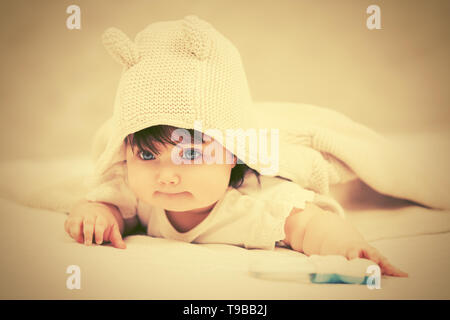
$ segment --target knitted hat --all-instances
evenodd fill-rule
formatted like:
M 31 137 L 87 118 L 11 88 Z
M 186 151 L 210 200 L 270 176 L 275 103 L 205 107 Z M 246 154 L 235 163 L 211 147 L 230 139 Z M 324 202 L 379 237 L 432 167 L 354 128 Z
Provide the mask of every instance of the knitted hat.
M 258 127 L 253 104 L 240 55 L 234 45 L 208 23 L 195 16 L 186 16 L 183 20 L 153 23 L 137 34 L 134 43 L 121 31 L 115 28 L 108 28 L 103 35 L 103 43 L 110 54 L 124 66 L 115 101 L 113 117 L 113 132 L 110 137 L 105 150 L 98 160 L 95 169 L 96 174 L 100 175 L 116 162 L 126 159 L 124 139 L 127 135 L 155 125 L 167 125 L 200 131 L 212 137 L 225 147 L 226 129 L 238 129 L 232 133 L 245 140 L 245 130 Z M 252 168 L 260 171 L 256 151 L 247 145 L 243 148 L 235 148 L 230 151 Z

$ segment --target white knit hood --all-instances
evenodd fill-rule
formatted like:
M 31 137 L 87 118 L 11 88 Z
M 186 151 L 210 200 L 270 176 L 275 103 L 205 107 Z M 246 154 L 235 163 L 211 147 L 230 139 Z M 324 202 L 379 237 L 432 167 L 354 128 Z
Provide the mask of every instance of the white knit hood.
M 112 164 L 125 159 L 124 138 L 128 135 L 155 125 L 167 125 L 189 129 L 196 129 L 208 134 L 225 146 L 222 135 L 228 129 L 243 129 L 241 136 L 245 134 L 244 130 L 257 127 L 253 104 L 240 55 L 235 46 L 208 23 L 195 16 L 187 16 L 183 20 L 153 23 L 137 34 L 134 43 L 123 32 L 115 28 L 108 28 L 103 35 L 103 42 L 109 53 L 124 66 L 114 105 L 113 122 L 114 131 L 110 137 L 105 150 L 96 163 L 95 173 L 101 176 Z M 246 164 L 260 171 L 255 156 L 247 146 L 244 150 L 229 150 L 240 159 L 253 160 Z M 207 131 L 211 129 L 220 130 L 221 135 Z M 195 127 L 195 123 L 201 124 L 201 128 Z

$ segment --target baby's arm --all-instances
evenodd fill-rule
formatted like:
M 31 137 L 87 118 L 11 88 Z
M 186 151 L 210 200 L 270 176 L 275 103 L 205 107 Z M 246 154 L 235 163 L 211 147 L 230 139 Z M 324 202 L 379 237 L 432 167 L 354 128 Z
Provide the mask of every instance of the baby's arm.
M 65 223 L 65 229 L 68 234 L 77 241 L 88 245 L 92 244 L 93 240 L 98 244 L 108 241 L 118 248 L 124 248 L 126 247 L 122 237 L 137 227 L 139 223 L 136 214 L 137 199 L 126 183 L 126 161 L 118 161 L 99 176 L 96 175 L 88 177 L 87 184 L 90 189 L 82 201 L 78 202 L 72 209 Z M 97 162 L 108 145 L 109 138 L 112 134 L 113 130 L 113 119 L 109 118 L 98 130 L 95 135 L 92 147 L 92 161 Z
M 378 264 L 385 275 L 398 276 L 408 276 L 406 273 L 391 265 L 387 259 L 383 256 L 373 247 L 366 242 L 363 237 L 351 223 L 335 214 L 324 210 L 314 204 L 307 202 L 304 210 L 295 208 L 291 212 L 286 220 L 284 229 L 286 236 L 285 243 L 295 250 L 310 255 L 314 254 L 323 255 L 344 255 L 347 259 L 364 258 L 374 261 Z
M 110 204 L 99 202 L 94 202 L 83 200 L 78 203 L 71 211 L 65 223 L 65 229 L 68 234 L 78 242 L 87 245 L 91 245 L 94 239 L 98 245 L 104 242 L 111 242 L 114 247 L 123 249 L 127 248 L 123 240 L 122 236 L 137 226 L 137 218 L 124 220 L 116 206 Z

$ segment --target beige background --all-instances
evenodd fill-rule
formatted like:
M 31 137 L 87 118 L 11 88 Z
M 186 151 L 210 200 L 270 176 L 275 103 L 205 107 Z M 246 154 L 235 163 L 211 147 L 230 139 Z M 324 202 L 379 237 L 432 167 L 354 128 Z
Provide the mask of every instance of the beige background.
M 189 14 L 195 14 L 211 23 L 237 46 L 241 53 L 254 99 L 261 100 L 304 102 L 335 109 L 380 132 L 450 130 L 450 67 L 450 1 L 362 0 L 347 1 L 255 0 L 235 1 L 191 0 L 75 1 L 39 1 L 2 1 L 0 24 L 1 55 L 0 94 L 1 161 L 22 158 L 55 158 L 88 153 L 92 137 L 97 127 L 110 116 L 121 67 L 107 53 L 101 43 L 101 33 L 110 26 L 118 27 L 132 38 L 150 23 L 163 20 L 178 20 Z M 366 7 L 377 3 L 381 9 L 382 30 L 367 30 L 366 25 Z M 68 30 L 65 23 L 68 16 L 66 9 L 72 3 L 81 7 L 82 30 Z

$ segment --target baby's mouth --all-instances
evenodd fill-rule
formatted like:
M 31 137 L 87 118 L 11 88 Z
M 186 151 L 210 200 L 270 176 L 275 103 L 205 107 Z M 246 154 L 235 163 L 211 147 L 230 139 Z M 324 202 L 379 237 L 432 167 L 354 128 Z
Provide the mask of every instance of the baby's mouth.
M 157 196 L 163 196 L 171 198 L 183 196 L 186 196 L 190 194 L 190 193 L 185 191 L 183 192 L 179 192 L 175 193 L 171 192 L 165 192 L 155 191 L 154 195 L 155 194 Z

